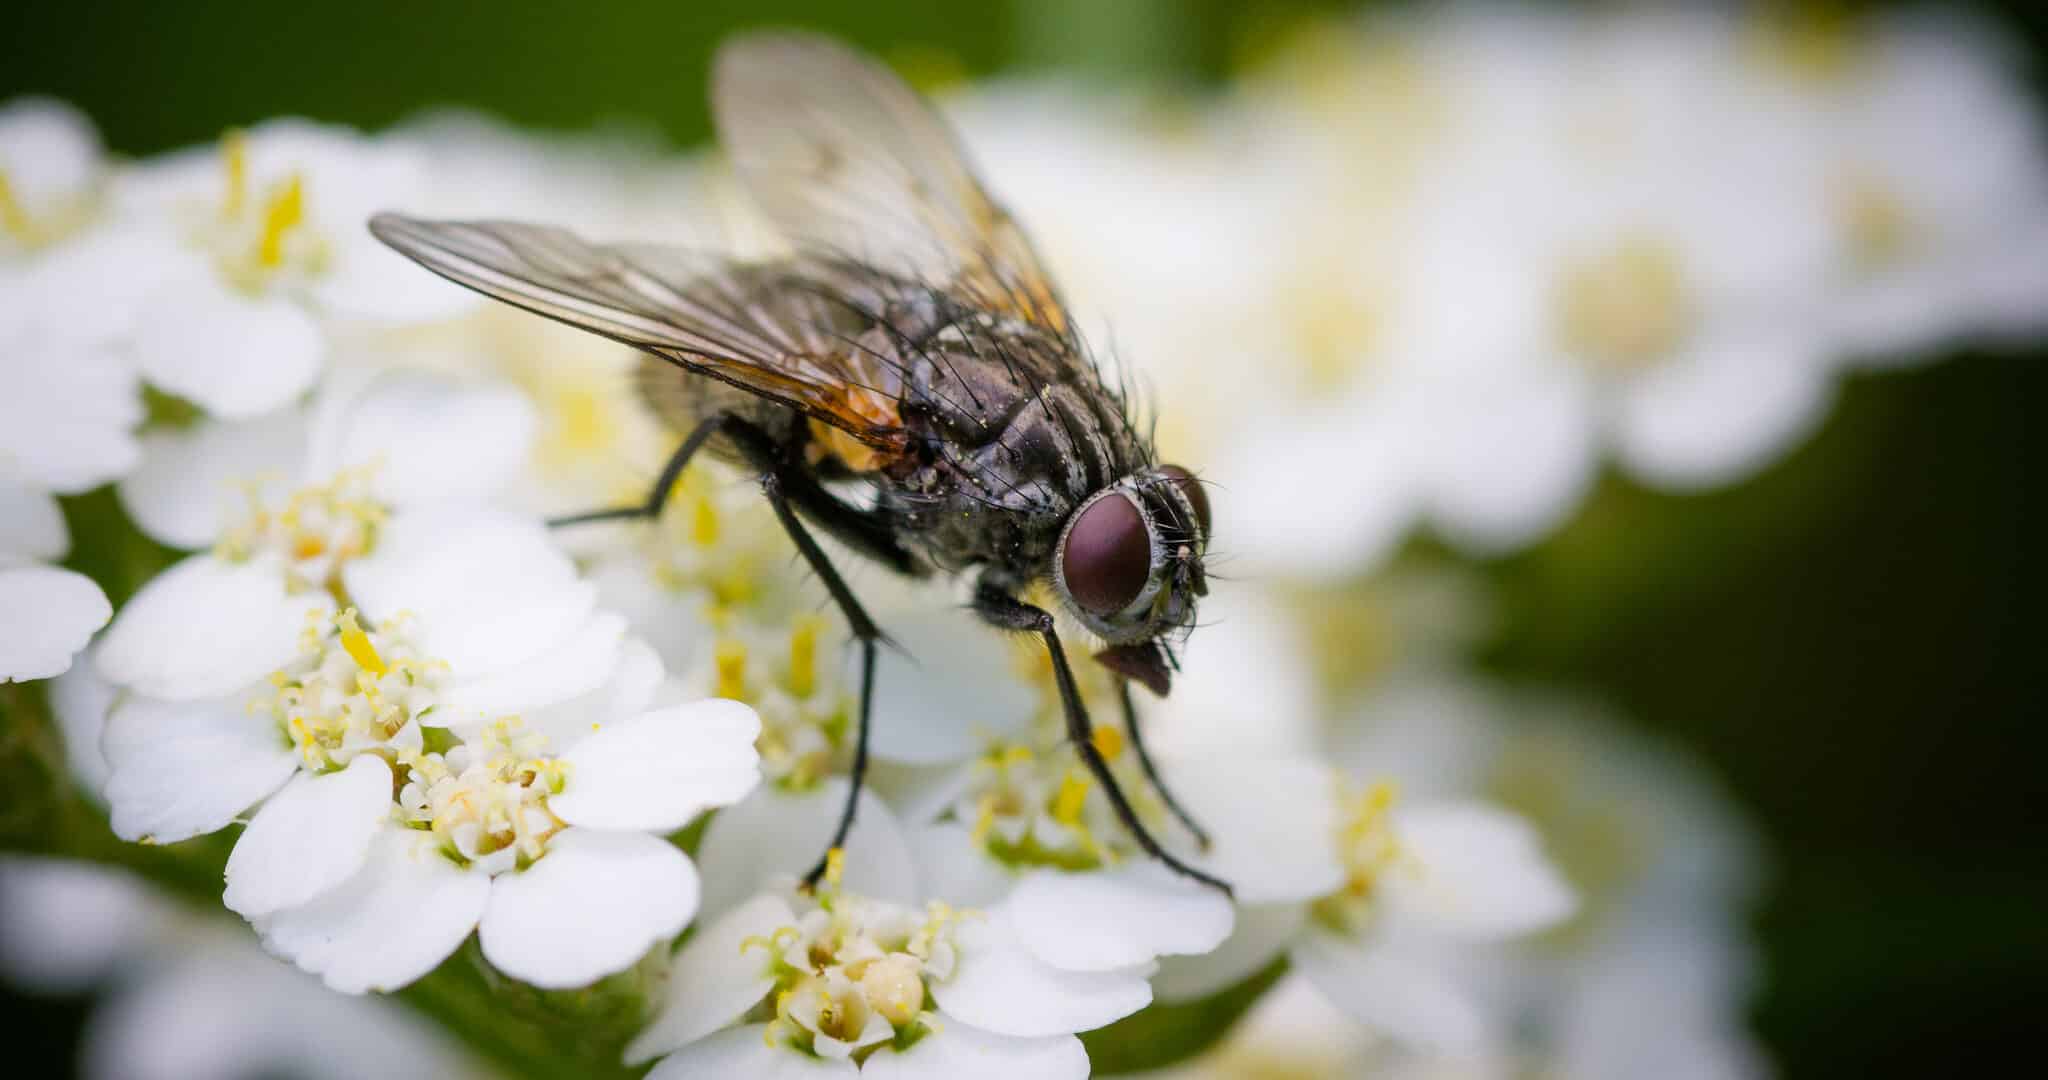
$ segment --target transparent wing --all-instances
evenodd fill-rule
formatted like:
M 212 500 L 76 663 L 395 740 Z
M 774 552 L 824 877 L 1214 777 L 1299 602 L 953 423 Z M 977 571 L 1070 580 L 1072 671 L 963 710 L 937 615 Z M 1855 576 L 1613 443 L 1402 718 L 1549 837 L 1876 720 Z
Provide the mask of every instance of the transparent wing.
M 856 310 L 790 265 L 743 263 L 680 249 L 598 245 L 557 227 L 494 221 L 430 221 L 386 213 L 373 217 L 369 228 L 380 240 L 439 275 L 501 301 L 668 358 L 683 367 L 790 406 L 876 447 L 901 445 L 897 406 L 903 387 L 899 370 L 887 359 L 852 342 L 859 328 Z
M 928 103 L 884 67 L 825 38 L 783 32 L 742 36 L 721 47 L 714 65 L 712 103 L 722 143 L 753 200 L 796 247 L 846 258 L 910 279 L 935 284 L 986 309 L 1013 314 L 1065 337 L 1069 332 L 1068 315 L 1022 230 L 978 183 L 953 133 Z

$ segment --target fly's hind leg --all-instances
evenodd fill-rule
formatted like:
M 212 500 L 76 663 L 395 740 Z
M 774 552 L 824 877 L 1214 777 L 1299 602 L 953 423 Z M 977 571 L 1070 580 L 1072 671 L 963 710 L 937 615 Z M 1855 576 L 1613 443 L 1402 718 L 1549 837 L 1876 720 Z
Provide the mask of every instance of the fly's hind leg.
M 985 580 L 977 587 L 973 607 L 983 620 L 999 628 L 1039 634 L 1048 649 L 1067 722 L 1069 737 L 1086 767 L 1102 787 L 1121 823 L 1143 850 L 1179 874 L 1231 896 L 1233 892 L 1229 883 L 1190 866 L 1163 848 L 1143 825 L 1094 742 L 1092 726 L 1057 634 L 1053 617 L 1041 608 L 1022 602 Z

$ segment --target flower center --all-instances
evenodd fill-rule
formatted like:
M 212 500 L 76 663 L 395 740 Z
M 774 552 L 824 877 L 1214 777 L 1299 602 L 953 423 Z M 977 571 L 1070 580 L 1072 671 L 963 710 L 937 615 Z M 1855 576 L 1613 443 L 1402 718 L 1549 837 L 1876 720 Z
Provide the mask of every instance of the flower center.
M 1594 370 L 1620 373 L 1647 367 L 1669 356 L 1689 332 L 1692 314 L 1679 258 L 1668 242 L 1637 235 L 1605 252 L 1569 265 L 1561 278 L 1557 299 L 1558 333 L 1564 346 Z
M 251 708 L 273 715 L 308 771 L 319 773 L 343 769 L 356 755 L 372 751 L 393 758 L 420 749 L 421 735 L 415 721 L 435 704 L 435 688 L 448 665 L 422 656 L 406 637 L 403 619 L 373 631 L 362 629 L 354 609 L 347 609 L 330 621 L 308 625 L 300 659 L 270 677 L 276 692 L 269 698 L 252 702 Z
M 562 791 L 567 779 L 567 764 L 547 753 L 547 740 L 540 733 L 524 729 L 516 718 L 496 720 L 447 751 L 406 754 L 407 778 L 398 796 L 401 819 L 434 833 L 451 856 L 492 873 L 527 866 L 545 854 L 547 841 L 565 826 L 546 805 L 549 797 Z
M 289 496 L 282 507 L 272 511 L 260 503 L 255 486 L 250 487 L 247 517 L 226 531 L 215 549 L 222 559 L 241 563 L 264 553 L 278 557 L 285 565 L 288 585 L 294 592 L 337 588 L 339 570 L 349 559 L 368 553 L 388 510 L 368 493 L 371 466 L 340 471 L 328 482 L 303 488 Z
M 1875 176 L 1863 171 L 1853 171 L 1837 178 L 1831 187 L 1832 207 L 1837 227 L 1844 238 L 1852 266 L 1860 272 L 1875 272 L 1896 265 L 1909 255 L 1920 238 L 1919 225 L 1911 211 L 1894 189 Z
M 91 219 L 96 203 L 93 192 L 68 192 L 54 198 L 39 200 L 40 204 L 33 212 L 24 202 L 5 169 L 0 169 L 0 237 L 12 242 L 18 249 L 31 251 L 45 247 L 76 232 Z
M 927 1009 L 930 981 L 949 977 L 957 960 L 951 930 L 963 914 L 935 901 L 924 913 L 839 892 L 834 884 L 821 897 L 819 907 L 767 937 L 750 938 L 742 948 L 762 948 L 770 955 L 776 988 L 758 1012 L 769 1022 L 767 1040 L 821 1057 L 862 1061 L 883 1044 L 906 1048 L 936 1027 L 935 1016 Z
M 223 193 L 217 211 L 193 231 L 192 240 L 211 256 L 220 275 L 229 285 L 245 293 L 260 293 L 282 274 L 314 275 L 324 270 L 330 254 L 326 240 L 307 221 L 304 176 L 296 171 L 269 184 L 259 196 L 252 192 L 246 136 L 231 130 L 222 139 Z
M 819 666 L 820 639 L 828 624 L 821 615 L 808 614 L 791 619 L 777 648 L 751 646 L 746 635 L 736 632 L 721 638 L 715 646 L 713 695 L 752 704 L 762 722 L 756 745 L 765 777 L 791 790 L 805 790 L 835 770 L 844 755 L 850 726 L 850 699 L 836 677 L 829 677 Z
M 1313 915 L 1327 926 L 1354 931 L 1370 921 L 1373 914 L 1376 888 L 1387 872 L 1400 864 L 1404 854 L 1392 827 L 1391 812 L 1398 799 L 1398 787 L 1390 781 L 1378 781 L 1361 790 L 1342 794 L 1343 811 L 1336 837 L 1339 859 L 1347 874 L 1342 888 L 1314 904 Z

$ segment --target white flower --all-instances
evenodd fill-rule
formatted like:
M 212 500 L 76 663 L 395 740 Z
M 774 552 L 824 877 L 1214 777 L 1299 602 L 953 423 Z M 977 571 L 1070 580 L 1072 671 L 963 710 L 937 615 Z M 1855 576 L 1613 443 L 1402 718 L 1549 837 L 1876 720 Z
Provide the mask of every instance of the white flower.
M 262 801 L 228 861 L 226 904 L 256 923 L 270 948 L 346 991 L 399 987 L 434 967 L 475 928 L 487 958 L 508 973 L 540 986 L 579 986 L 626 967 L 686 923 L 697 906 L 698 880 L 689 858 L 657 836 L 744 795 L 756 781 L 753 712 L 732 702 L 649 709 L 661 678 L 659 659 L 624 635 L 624 619 L 594 609 L 594 592 L 534 522 L 476 509 L 418 509 L 386 519 L 385 505 L 336 483 L 232 530 L 219 554 L 192 557 L 138 593 L 97 655 L 100 669 L 130 691 L 106 722 L 107 796 L 119 835 L 166 842 L 220 828 Z M 193 605 L 209 606 L 210 633 L 195 637 Z M 337 594 L 362 610 L 353 607 L 333 616 Z
M 958 911 L 935 901 L 922 911 L 845 892 L 830 884 L 824 898 L 795 910 L 777 894 L 757 894 L 703 929 L 675 958 L 668 999 L 651 1025 L 627 1049 L 629 1064 L 667 1053 L 652 1076 L 827 1074 L 893 1077 L 1085 1077 L 1088 1060 L 1074 1032 L 1095 1028 L 1136 1011 L 1149 1002 L 1148 964 L 1080 975 L 1049 968 L 1020 947 L 1005 911 Z
M 17 99 L 0 106 L 0 259 L 32 253 L 61 239 L 84 225 L 96 208 L 104 175 L 104 157 L 98 134 L 90 120 L 72 106 L 58 101 L 34 97 Z
M 220 417 L 247 418 L 284 406 L 314 384 L 331 347 L 321 320 L 335 316 L 385 321 L 429 317 L 466 309 L 474 299 L 453 286 L 404 272 L 401 261 L 370 238 L 362 225 L 376 210 L 421 204 L 427 179 L 413 154 L 346 131 L 278 120 L 245 133 L 229 132 L 218 150 L 200 147 L 138 165 L 119 176 L 107 233 L 122 255 L 124 278 L 140 283 L 128 345 L 145 380 Z

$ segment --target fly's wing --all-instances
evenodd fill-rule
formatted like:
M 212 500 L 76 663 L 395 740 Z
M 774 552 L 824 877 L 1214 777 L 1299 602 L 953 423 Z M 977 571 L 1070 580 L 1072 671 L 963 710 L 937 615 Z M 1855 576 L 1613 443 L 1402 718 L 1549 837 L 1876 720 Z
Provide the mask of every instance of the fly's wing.
M 871 447 L 898 447 L 902 442 L 897 404 L 904 390 L 899 372 L 887 359 L 855 345 L 848 324 L 850 307 L 795 265 L 751 265 L 679 249 L 598 245 L 557 227 L 494 221 L 430 221 L 386 213 L 372 218 L 370 230 L 386 244 L 443 277 L 504 302 L 667 358 L 688 370 L 727 382 L 838 428 Z
M 1016 316 L 1065 338 L 1070 334 L 1069 316 L 1021 229 L 978 183 L 952 131 L 923 99 L 879 64 L 822 37 L 777 31 L 740 37 L 721 47 L 714 65 L 712 103 L 721 141 L 753 200 L 797 249 L 851 260 L 907 279 L 936 285 L 977 307 Z

